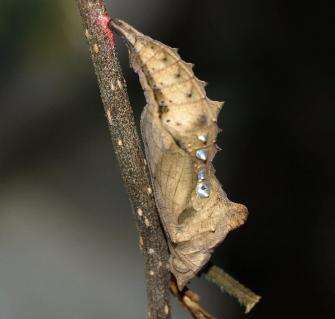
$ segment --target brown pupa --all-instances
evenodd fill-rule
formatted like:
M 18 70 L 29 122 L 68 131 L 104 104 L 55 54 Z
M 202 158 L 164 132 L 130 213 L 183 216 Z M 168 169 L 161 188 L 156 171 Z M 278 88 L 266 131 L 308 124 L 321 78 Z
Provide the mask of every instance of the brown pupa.
M 205 82 L 201 81 L 195 77 L 191 64 L 182 61 L 176 50 L 146 36 L 121 20 L 113 19 L 110 24 L 116 30 L 126 39 L 129 46 L 131 65 L 138 74 L 147 102 L 141 117 L 141 131 L 145 147 L 146 156 L 154 189 L 154 193 L 161 220 L 167 237 L 170 251 L 170 269 L 176 278 L 180 290 L 207 263 L 214 248 L 223 241 L 229 231 L 243 224 L 247 216 L 247 210 L 245 206 L 230 201 L 215 176 L 212 160 L 217 150 L 215 142 L 219 131 L 216 120 L 223 103 L 209 100 L 204 89 Z

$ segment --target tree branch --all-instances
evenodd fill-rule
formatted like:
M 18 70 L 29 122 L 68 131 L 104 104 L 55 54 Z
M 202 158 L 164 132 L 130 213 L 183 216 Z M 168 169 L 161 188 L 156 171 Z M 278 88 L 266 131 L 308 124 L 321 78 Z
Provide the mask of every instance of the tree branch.
M 98 81 L 100 92 L 110 131 L 110 135 L 119 164 L 122 178 L 127 190 L 133 209 L 145 261 L 146 284 L 148 301 L 147 310 L 147 317 L 151 319 L 164 319 L 169 318 L 170 311 L 169 298 L 169 284 L 170 274 L 167 268 L 168 254 L 167 244 L 161 227 L 157 210 L 153 196 L 151 185 L 133 115 L 126 89 L 126 85 L 119 64 L 114 45 L 114 35 L 107 25 L 110 19 L 102 0 L 76 0 L 83 21 L 86 37 L 88 41 L 92 60 Z

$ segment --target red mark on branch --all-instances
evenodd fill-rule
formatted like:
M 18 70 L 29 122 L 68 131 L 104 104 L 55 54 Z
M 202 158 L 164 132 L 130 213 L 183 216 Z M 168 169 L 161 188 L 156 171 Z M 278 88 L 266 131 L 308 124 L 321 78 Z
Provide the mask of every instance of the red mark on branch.
M 110 18 L 108 14 L 103 14 L 105 15 L 100 15 L 97 20 L 98 24 L 102 27 L 102 29 L 106 36 L 109 40 L 110 43 L 113 48 L 114 44 L 114 37 L 113 33 L 110 29 L 108 25 Z

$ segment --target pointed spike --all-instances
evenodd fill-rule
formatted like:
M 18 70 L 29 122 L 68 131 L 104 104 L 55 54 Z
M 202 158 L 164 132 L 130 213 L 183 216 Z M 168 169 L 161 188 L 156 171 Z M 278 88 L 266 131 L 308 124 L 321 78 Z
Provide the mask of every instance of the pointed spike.
M 180 48 L 172 48 L 172 50 L 176 53 L 178 53 L 179 49 Z
M 223 101 L 212 101 L 211 99 L 210 103 L 215 107 L 220 110 L 221 110 L 225 102 Z
M 190 70 L 188 71 L 193 71 L 194 64 L 192 63 L 185 62 L 186 67 Z
M 198 83 L 204 88 L 208 85 L 208 82 L 201 80 L 197 79 Z
M 212 161 L 218 152 L 219 151 L 218 148 L 217 148 L 215 143 L 214 142 L 214 147 L 212 148 L 211 153 L 209 160 L 210 161 Z
M 216 143 L 214 145 L 217 151 L 218 152 L 222 150 L 221 146 L 220 148 Z

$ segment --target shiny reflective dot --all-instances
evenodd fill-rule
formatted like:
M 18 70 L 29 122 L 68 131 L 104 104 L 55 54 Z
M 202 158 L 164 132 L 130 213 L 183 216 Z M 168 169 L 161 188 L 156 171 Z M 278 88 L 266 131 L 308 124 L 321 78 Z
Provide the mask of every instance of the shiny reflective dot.
M 208 135 L 206 134 L 200 134 L 202 135 L 198 135 L 198 140 L 204 143 L 206 143 L 208 139 Z
M 196 187 L 196 192 L 199 197 L 204 198 L 208 198 L 210 194 L 210 188 L 208 184 L 209 183 L 203 182 L 199 182 Z
M 196 151 L 196 157 L 201 160 L 204 161 L 206 161 L 208 156 L 208 154 L 207 150 L 203 149 L 200 149 Z
M 205 169 L 201 169 L 198 173 L 197 175 L 197 179 L 200 181 L 205 180 L 206 176 L 206 171 Z

